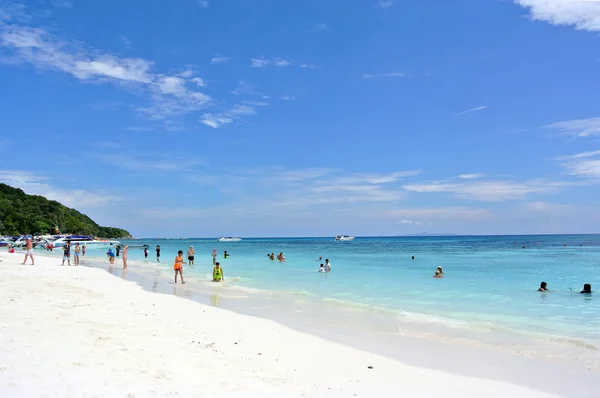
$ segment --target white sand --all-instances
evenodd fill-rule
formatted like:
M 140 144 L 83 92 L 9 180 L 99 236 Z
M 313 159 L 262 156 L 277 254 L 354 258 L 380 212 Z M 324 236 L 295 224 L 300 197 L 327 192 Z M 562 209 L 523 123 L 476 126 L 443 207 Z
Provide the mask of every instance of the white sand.
M 104 270 L 82 267 L 62 267 L 56 258 L 36 256 L 36 266 L 21 266 L 22 254 L 12 255 L 2 252 L 0 267 L 0 397 L 300 397 L 549 397 L 556 396 L 504 382 L 474 378 L 411 366 L 295 331 L 270 321 L 246 316 L 207 306 L 178 297 L 147 292 L 136 285 L 111 275 Z

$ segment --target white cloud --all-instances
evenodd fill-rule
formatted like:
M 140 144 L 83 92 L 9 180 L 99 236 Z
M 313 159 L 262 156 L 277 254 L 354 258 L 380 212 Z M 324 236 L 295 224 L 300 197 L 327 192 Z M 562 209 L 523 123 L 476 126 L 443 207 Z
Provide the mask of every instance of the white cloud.
M 530 17 L 534 20 L 544 21 L 554 25 L 573 26 L 578 30 L 595 31 L 600 31 L 600 0 L 514 0 L 516 4 L 528 9 Z
M 205 81 L 199 77 L 194 77 L 196 78 L 192 78 L 190 81 L 194 83 L 198 86 L 201 87 L 205 87 L 206 85 Z
M 487 109 L 487 106 L 477 106 L 479 107 L 472 108 L 468 110 L 460 112 L 455 114 L 455 116 L 458 116 L 474 112 L 481 111 Z
M 300 64 L 300 68 L 307 69 L 316 69 L 317 66 L 314 64 Z
M 564 182 L 557 182 L 542 180 L 534 180 L 524 182 L 502 181 L 468 181 L 452 183 L 453 182 L 436 182 L 409 184 L 403 186 L 403 188 L 412 192 L 427 193 L 451 193 L 458 197 L 465 199 L 488 201 L 499 201 L 524 198 L 531 194 L 556 192 L 560 189 L 575 184 Z
M 295 96 L 287 95 L 285 95 L 280 98 L 283 100 L 295 100 Z
M 378 1 L 375 5 L 375 7 L 380 8 L 387 8 L 393 6 L 396 2 L 397 1 L 389 0 L 380 0 L 382 1 Z
M 563 165 L 567 170 L 568 174 L 584 177 L 593 178 L 600 178 L 600 159 L 595 159 L 581 158 L 565 162 Z
M 368 74 L 363 74 L 362 78 L 365 79 L 377 78 L 382 77 L 409 77 L 405 74 L 400 72 L 392 72 L 388 73 Z
M 159 77 L 157 84 L 160 90 L 164 94 L 171 94 L 177 96 L 182 96 L 186 94 L 186 80 L 182 78 L 178 77 L 170 76 Z
M 597 118 L 580 119 L 558 122 L 543 126 L 546 128 L 556 130 L 564 134 L 579 137 L 588 137 L 598 135 L 600 135 L 600 117 L 595 117 Z
M 557 158 L 557 160 L 561 160 L 576 159 L 592 157 L 596 156 L 600 156 L 600 150 L 595 150 L 593 151 L 588 151 L 579 153 L 574 155 L 564 156 Z
M 205 163 L 197 159 L 193 160 L 179 159 L 174 163 L 173 157 L 159 154 L 137 155 L 123 155 L 117 152 L 109 151 L 106 153 L 94 154 L 93 157 L 105 163 L 124 169 L 147 172 L 164 172 L 190 170 L 199 165 Z
M 232 57 L 226 56 L 216 56 L 211 59 L 211 63 L 213 64 L 217 64 L 226 63 L 232 60 Z
M 254 68 L 265 68 L 269 66 L 271 62 L 272 61 L 267 60 L 262 57 L 260 58 L 252 58 L 251 61 L 251 67 Z
M 81 189 L 62 189 L 49 184 L 49 178 L 26 171 L 16 170 L 0 170 L 0 182 L 4 183 L 11 186 L 22 189 L 25 193 L 35 195 L 41 195 L 51 200 L 55 200 L 67 206 L 81 210 L 86 208 L 91 209 L 98 207 L 107 205 L 121 200 L 119 196 L 108 194 L 104 191 L 92 191 Z
M 203 115 L 200 120 L 203 124 L 213 128 L 218 128 L 226 124 L 229 124 L 242 119 L 243 116 L 248 116 L 255 115 L 256 113 L 255 107 L 247 103 L 243 104 L 238 104 L 234 105 L 231 109 L 225 112 L 218 114 L 214 114 L 208 113 Z
M 292 65 L 292 62 L 289 61 L 284 59 L 278 58 L 277 58 L 273 61 L 275 66 L 280 67 L 284 67 Z
M 408 225 L 419 226 L 423 226 L 424 224 L 422 222 L 409 220 L 403 219 L 398 222 L 401 224 Z
M 265 106 L 270 105 L 266 102 L 258 101 L 243 101 L 242 103 L 244 104 L 256 106 Z
M 209 7 L 210 4 L 209 1 L 205 0 L 198 0 L 198 4 L 202 7 L 205 8 Z
M 472 173 L 468 174 L 460 174 L 457 178 L 469 180 L 482 178 L 483 176 L 484 178 L 485 174 L 477 173 Z

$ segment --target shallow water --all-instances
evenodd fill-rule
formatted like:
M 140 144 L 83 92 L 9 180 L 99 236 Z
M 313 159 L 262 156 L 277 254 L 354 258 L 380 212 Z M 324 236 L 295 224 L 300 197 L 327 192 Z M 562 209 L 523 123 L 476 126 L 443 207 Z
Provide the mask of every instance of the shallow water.
M 196 252 L 196 266 L 186 266 L 187 291 L 202 290 L 212 298 L 210 304 L 220 306 L 223 299 L 232 309 L 289 323 L 313 323 L 324 316 L 339 329 L 359 329 L 401 334 L 482 347 L 600 370 L 600 299 L 577 293 L 585 282 L 600 287 L 600 235 L 566 236 L 520 236 L 389 238 L 358 238 L 352 242 L 335 242 L 332 238 L 248 239 L 233 244 L 201 239 L 132 240 L 123 242 L 131 245 L 130 254 L 134 269 L 169 279 L 176 251 L 194 245 Z M 217 248 L 227 283 L 217 289 L 210 282 L 213 248 Z M 332 273 L 318 273 L 318 256 L 331 259 Z M 268 260 L 266 253 L 284 251 L 287 261 L 282 263 Z M 444 266 L 445 279 L 433 279 L 432 275 L 438 265 Z M 140 244 L 150 244 L 149 260 L 144 260 Z M 536 291 L 543 279 L 553 292 L 541 293 Z M 156 264 L 154 247 L 160 243 L 162 263 Z M 105 249 L 88 250 L 89 256 L 102 256 Z M 224 260 L 222 250 L 227 250 L 231 256 Z

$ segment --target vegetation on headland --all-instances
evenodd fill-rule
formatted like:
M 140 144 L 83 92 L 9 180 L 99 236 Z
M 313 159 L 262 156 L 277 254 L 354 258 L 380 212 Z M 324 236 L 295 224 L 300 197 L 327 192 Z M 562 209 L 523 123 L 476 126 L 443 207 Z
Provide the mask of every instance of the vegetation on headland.
M 56 201 L 49 200 L 41 196 L 25 194 L 22 190 L 0 183 L 0 235 L 39 234 L 55 234 L 57 226 L 62 233 L 80 234 L 106 238 L 121 238 L 130 237 L 129 232 L 124 229 L 100 226 L 87 216 L 76 210 L 67 207 Z

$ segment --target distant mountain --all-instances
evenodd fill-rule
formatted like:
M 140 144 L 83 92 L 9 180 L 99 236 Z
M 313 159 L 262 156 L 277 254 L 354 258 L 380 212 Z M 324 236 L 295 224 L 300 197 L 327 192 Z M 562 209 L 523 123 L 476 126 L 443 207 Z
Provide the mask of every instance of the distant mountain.
M 100 226 L 87 216 L 73 209 L 67 207 L 55 201 L 49 200 L 41 196 L 25 194 L 22 190 L 0 183 L 0 235 L 39 234 L 54 234 L 57 226 L 61 232 L 89 235 L 104 238 L 122 238 L 129 237 L 130 233 L 123 229 Z

